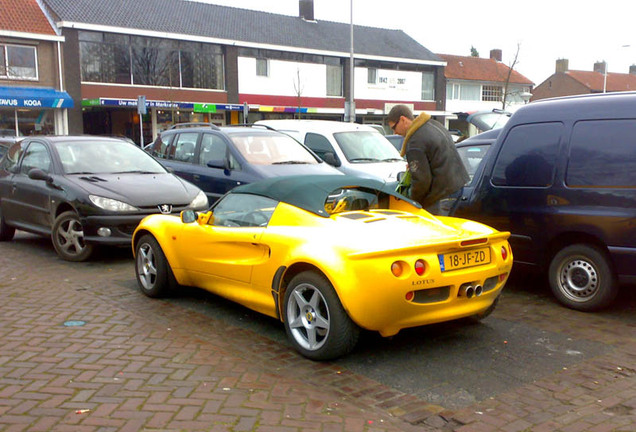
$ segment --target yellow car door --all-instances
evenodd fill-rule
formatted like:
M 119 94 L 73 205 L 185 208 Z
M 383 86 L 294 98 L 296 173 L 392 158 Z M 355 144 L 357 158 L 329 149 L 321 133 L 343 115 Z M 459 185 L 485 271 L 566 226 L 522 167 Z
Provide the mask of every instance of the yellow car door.
M 242 226 L 236 227 L 215 226 L 208 224 L 201 225 L 197 223 L 185 225 L 180 237 L 180 255 L 188 257 L 184 266 L 194 282 L 206 287 L 209 280 L 234 281 L 249 284 L 251 280 L 252 267 L 256 263 L 260 263 L 269 256 L 269 249 L 259 241 L 265 228 L 261 227 Z

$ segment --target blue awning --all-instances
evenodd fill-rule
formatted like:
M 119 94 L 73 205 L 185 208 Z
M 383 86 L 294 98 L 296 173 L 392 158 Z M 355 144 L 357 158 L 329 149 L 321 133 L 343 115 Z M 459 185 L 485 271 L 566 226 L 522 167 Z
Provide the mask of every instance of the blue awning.
M 0 87 L 0 107 L 17 108 L 21 107 L 32 108 L 72 108 L 74 104 L 73 100 L 67 92 L 56 90 L 52 88 L 26 87 Z

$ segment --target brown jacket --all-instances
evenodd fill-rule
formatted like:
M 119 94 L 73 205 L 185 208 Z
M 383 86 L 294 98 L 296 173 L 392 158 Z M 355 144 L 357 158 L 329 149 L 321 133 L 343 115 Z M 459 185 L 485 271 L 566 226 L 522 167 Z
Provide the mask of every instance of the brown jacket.
M 423 113 L 413 121 L 406 134 L 401 153 L 406 156 L 411 174 L 411 182 L 410 197 L 426 208 L 457 191 L 466 184 L 469 179 L 468 174 L 458 154 L 451 136 L 447 129 L 438 121 L 431 119 L 430 115 Z

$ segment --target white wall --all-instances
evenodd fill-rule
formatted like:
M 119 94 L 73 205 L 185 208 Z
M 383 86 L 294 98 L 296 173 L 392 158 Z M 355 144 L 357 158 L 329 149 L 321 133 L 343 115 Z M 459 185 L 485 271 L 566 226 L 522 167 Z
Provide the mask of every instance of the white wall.
M 301 95 L 305 97 L 326 97 L 326 65 L 276 60 L 268 60 L 269 65 L 269 76 L 265 77 L 256 75 L 256 58 L 238 57 L 238 75 L 239 93 L 246 94 L 276 95 L 285 96 L 298 96 L 294 86 L 298 86 L 298 74 L 300 74 L 300 83 Z
M 238 67 L 239 92 L 243 94 L 253 94 L 291 96 L 298 96 L 294 86 L 298 81 L 298 74 L 300 74 L 301 95 L 305 97 L 326 98 L 326 65 L 276 60 L 268 60 L 269 66 L 269 76 L 265 77 L 256 75 L 256 58 L 238 57 Z M 397 101 L 421 101 L 422 85 L 422 75 L 418 72 L 377 69 L 377 84 L 368 84 L 368 69 L 357 67 L 354 72 L 354 98 L 359 99 L 386 100 Z
M 374 84 L 368 84 L 368 68 L 355 68 L 354 75 L 354 98 L 359 99 L 387 100 L 398 101 L 420 101 L 422 92 L 422 76 L 421 72 L 377 69 L 377 82 Z

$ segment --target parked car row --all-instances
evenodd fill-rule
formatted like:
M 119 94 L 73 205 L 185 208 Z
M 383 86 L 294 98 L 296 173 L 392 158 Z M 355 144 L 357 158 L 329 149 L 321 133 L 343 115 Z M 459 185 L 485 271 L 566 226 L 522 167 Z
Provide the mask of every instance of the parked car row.
M 568 307 L 589 312 L 607 306 L 616 298 L 620 283 L 636 283 L 636 92 L 562 98 L 535 102 L 519 109 L 503 126 L 455 144 L 471 178 L 460 192 L 442 203 L 451 217 L 433 217 L 409 199 L 396 193 L 393 181 L 406 165 L 396 148 L 379 132 L 361 125 L 308 121 L 260 121 L 257 125 L 219 128 L 208 125 L 183 125 L 163 132 L 146 153 L 121 139 L 88 137 L 28 137 L 10 147 L 0 164 L 0 240 L 11 240 L 16 228 L 51 236 L 56 250 L 65 260 L 86 260 L 95 244 L 133 244 L 137 282 L 144 294 L 154 298 L 181 284 L 200 287 L 281 320 L 294 347 L 306 357 L 319 360 L 336 358 L 354 348 L 360 329 L 374 330 L 387 337 L 405 328 L 464 317 L 484 318 L 492 311 L 512 267 L 512 250 L 517 264 L 531 265 L 545 271 L 556 298 Z

